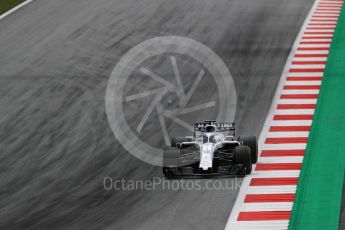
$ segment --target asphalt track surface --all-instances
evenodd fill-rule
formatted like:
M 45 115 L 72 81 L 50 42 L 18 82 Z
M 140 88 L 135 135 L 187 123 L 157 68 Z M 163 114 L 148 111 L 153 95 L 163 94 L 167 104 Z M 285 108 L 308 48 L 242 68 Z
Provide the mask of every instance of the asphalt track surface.
M 104 97 L 108 79 L 114 67 L 124 53 L 142 41 L 158 36 L 171 35 L 192 38 L 211 48 L 221 57 L 230 70 L 235 82 L 238 97 L 236 121 L 240 135 L 259 135 L 283 68 L 292 45 L 312 4 L 312 0 L 259 0 L 171 1 L 149 0 L 136 1 L 84 0 L 75 1 L 63 0 L 37 0 L 0 21 L 0 94 L 0 131 L 1 135 L 0 176 L 0 229 L 223 229 L 239 190 L 165 191 L 106 191 L 103 187 L 103 179 L 107 176 L 117 179 L 149 179 L 161 176 L 161 169 L 141 162 L 126 152 L 114 137 L 107 120 Z M 161 134 L 152 131 L 145 134 L 155 139 L 160 139 Z M 235 179 L 221 179 L 222 185 Z M 199 115 L 195 119 L 202 119 L 206 115 Z

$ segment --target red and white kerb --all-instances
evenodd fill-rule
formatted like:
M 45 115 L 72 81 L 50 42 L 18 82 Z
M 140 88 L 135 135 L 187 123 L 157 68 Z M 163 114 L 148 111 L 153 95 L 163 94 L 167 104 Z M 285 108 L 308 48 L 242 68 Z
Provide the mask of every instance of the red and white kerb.
M 225 230 L 264 229 L 262 230 L 288 229 L 288 223 L 290 218 L 300 171 L 316 104 L 325 67 L 332 39 L 343 3 L 343 0 L 318 0 L 314 5 L 296 41 L 285 69 L 270 112 L 260 137 L 259 143 L 261 148 L 258 162 L 255 167 L 253 173 L 245 178 Z

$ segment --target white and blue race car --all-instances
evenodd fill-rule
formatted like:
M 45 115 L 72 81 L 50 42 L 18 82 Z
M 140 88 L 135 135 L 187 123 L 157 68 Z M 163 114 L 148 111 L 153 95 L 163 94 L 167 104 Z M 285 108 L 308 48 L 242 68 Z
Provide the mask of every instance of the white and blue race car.
M 212 120 L 194 124 L 194 136 L 178 137 L 172 139 L 171 146 L 164 149 L 163 158 L 163 174 L 167 177 L 184 177 L 229 175 L 230 176 L 243 176 L 252 172 L 252 164 L 256 164 L 258 157 L 258 146 L 256 136 L 244 137 L 235 137 L 235 123 L 218 123 Z

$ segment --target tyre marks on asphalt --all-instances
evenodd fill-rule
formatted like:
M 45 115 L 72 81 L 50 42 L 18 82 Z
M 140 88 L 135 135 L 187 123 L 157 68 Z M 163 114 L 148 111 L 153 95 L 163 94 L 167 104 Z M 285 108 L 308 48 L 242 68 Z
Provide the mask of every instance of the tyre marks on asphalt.
M 297 185 L 314 113 L 332 39 L 343 3 L 343 0 L 318 0 L 314 5 L 297 41 L 291 57 L 288 61 L 288 67 L 283 76 L 283 86 L 278 89 L 272 117 L 268 123 L 268 129 L 263 131 L 260 138 L 263 138 L 259 160 L 252 175 L 245 179 L 226 228 L 227 230 L 234 229 L 240 230 L 247 229 L 287 229 L 293 205 Z

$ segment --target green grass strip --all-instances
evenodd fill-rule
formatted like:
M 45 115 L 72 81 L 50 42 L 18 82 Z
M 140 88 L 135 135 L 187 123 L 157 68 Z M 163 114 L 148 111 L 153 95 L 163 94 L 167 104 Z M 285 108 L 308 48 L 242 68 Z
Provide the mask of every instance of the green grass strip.
M 295 201 L 289 225 L 289 230 L 334 230 L 338 229 L 340 216 L 345 165 L 345 6 L 341 12 L 340 17 L 332 43 L 329 56 L 313 121 L 312 127 L 307 146 L 297 190 Z
M 0 15 L 11 9 L 16 6 L 25 1 L 26 0 L 0 0 Z

